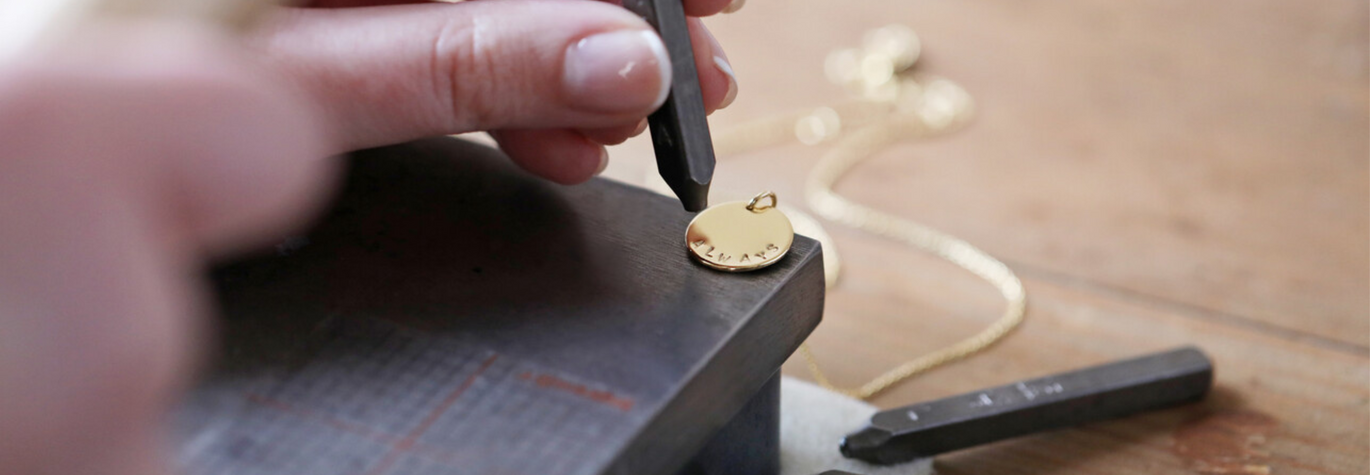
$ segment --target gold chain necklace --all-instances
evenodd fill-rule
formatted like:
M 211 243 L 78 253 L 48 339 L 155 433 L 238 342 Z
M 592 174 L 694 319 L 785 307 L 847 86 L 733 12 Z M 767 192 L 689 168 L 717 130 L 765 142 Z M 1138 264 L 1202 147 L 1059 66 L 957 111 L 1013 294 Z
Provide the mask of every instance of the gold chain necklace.
M 734 155 L 795 141 L 808 145 L 833 143 L 806 177 L 805 198 L 813 212 L 825 219 L 898 241 L 942 258 L 992 284 L 1008 303 L 1000 318 L 973 336 L 904 363 L 859 386 L 847 388 L 836 387 L 822 369 L 806 343 L 799 348 L 815 381 L 826 388 L 864 400 L 916 375 L 975 354 L 996 343 L 1023 321 L 1027 300 L 1021 281 L 1005 264 L 963 240 L 931 228 L 846 199 L 834 191 L 834 185 L 854 167 L 886 147 L 907 140 L 947 134 L 963 127 L 973 115 L 973 99 L 960 85 L 943 78 L 908 74 L 919 55 L 921 46 L 913 31 L 903 26 L 890 26 L 868 32 L 863 48 L 838 51 L 829 56 L 826 67 L 828 78 L 850 89 L 858 98 L 845 104 L 748 122 L 716 136 L 715 146 L 719 156 Z M 817 221 L 793 210 L 785 210 L 794 215 L 797 229 L 819 240 L 825 250 L 825 271 L 828 288 L 836 284 L 840 266 L 835 246 Z

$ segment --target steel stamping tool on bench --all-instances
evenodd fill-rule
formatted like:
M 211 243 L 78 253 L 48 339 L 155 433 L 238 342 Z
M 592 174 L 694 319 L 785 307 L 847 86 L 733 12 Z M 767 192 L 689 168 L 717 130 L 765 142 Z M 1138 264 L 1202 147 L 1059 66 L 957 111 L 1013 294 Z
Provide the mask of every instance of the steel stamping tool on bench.
M 1023 435 L 1114 418 L 1200 400 L 1209 392 L 1213 379 L 1213 367 L 1209 358 L 1196 348 L 1189 347 L 1044 377 L 880 412 L 872 416 L 869 426 L 844 438 L 840 445 L 842 455 L 878 464 L 899 463 Z

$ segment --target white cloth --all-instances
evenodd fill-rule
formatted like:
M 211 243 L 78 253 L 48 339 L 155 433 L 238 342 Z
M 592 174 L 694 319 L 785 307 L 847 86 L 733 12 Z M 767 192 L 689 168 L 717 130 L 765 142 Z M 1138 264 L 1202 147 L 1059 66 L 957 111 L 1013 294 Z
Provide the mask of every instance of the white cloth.
M 783 475 L 816 475 L 828 470 L 840 470 L 863 475 L 928 475 L 933 473 L 931 457 L 899 465 L 884 467 L 844 458 L 838 450 L 838 444 L 843 436 L 862 427 L 878 409 L 872 405 L 800 380 L 787 377 L 782 379 L 781 410 L 781 451 Z

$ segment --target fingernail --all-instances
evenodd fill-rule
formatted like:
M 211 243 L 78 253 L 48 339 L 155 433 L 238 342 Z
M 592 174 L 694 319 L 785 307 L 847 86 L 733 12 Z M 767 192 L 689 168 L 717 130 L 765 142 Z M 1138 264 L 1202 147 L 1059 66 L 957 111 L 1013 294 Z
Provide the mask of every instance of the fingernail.
M 629 30 L 596 34 L 582 39 L 571 46 L 566 52 L 563 79 L 568 101 L 574 106 L 601 112 L 616 113 L 637 111 L 649 112 L 659 107 L 667 98 L 671 77 L 671 64 L 665 46 L 655 33 L 647 30 Z
M 745 4 L 747 0 L 733 0 L 728 6 L 723 9 L 722 13 L 733 13 L 739 11 Z
M 598 176 L 602 174 L 607 168 L 609 161 L 609 156 L 607 148 L 601 147 L 601 151 L 600 162 L 594 176 Z
M 735 73 L 727 60 L 721 56 L 715 56 L 713 60 L 716 67 L 728 77 L 728 89 L 725 96 L 720 104 L 719 109 L 725 108 L 732 104 L 736 98 L 739 88 Z
M 643 119 L 639 121 L 631 135 L 635 137 L 645 132 L 648 126 L 648 119 Z
M 727 90 L 723 99 L 717 109 L 727 108 L 736 98 L 738 91 L 738 83 L 735 72 L 727 58 L 721 45 L 713 34 L 705 28 L 704 35 L 709 42 L 710 50 L 713 54 L 713 62 L 716 68 L 725 75 L 728 81 Z

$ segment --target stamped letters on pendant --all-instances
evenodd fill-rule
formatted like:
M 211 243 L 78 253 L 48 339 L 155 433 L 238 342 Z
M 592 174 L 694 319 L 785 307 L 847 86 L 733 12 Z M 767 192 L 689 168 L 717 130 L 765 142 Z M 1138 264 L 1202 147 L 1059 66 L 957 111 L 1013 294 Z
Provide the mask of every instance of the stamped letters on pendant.
M 728 263 L 734 256 L 726 254 L 716 248 L 705 240 L 700 239 L 691 243 L 701 257 L 719 263 Z M 755 261 L 763 261 L 779 254 L 781 250 L 773 243 L 767 243 L 764 249 L 754 253 L 743 253 L 738 260 L 739 263 L 749 263 Z

